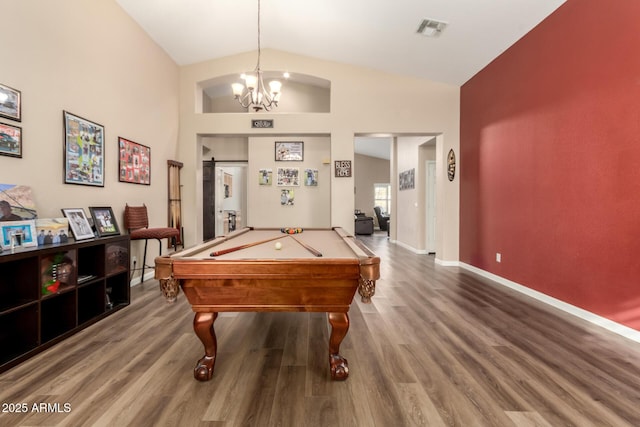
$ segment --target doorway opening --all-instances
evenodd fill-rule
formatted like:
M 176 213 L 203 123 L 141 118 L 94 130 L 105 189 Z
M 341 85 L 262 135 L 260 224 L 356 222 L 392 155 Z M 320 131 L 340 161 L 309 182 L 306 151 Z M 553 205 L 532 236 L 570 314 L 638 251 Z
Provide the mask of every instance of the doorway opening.
M 247 169 L 248 165 L 246 161 L 216 161 L 212 159 L 203 162 L 203 177 L 202 181 L 203 189 L 203 239 L 206 240 L 232 232 L 245 226 L 247 213 Z

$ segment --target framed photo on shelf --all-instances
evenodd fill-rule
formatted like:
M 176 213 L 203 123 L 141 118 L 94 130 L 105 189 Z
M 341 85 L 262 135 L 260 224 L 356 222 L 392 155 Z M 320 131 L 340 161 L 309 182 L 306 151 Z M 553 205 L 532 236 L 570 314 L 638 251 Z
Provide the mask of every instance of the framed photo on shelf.
M 13 247 L 32 247 L 38 245 L 37 241 L 35 224 L 35 220 L 27 220 L 23 221 L 4 221 L 0 222 L 0 234 L 1 238 L 0 243 L 2 249 L 9 249 Z
M 119 181 L 124 182 L 137 184 L 150 185 L 150 147 L 131 141 L 122 137 L 118 137 L 119 147 Z
M 120 233 L 119 228 L 111 207 L 89 207 L 90 212 L 93 219 L 94 224 L 97 236 L 99 237 L 115 235 L 119 235 Z
M 303 142 L 300 141 L 296 142 L 281 142 L 275 141 L 275 161 L 303 161 L 303 157 L 304 151 L 303 146 Z
M 38 245 L 52 244 L 57 243 L 68 243 L 68 236 L 69 222 L 68 218 L 39 218 L 35 220 L 36 224 L 36 228 Z
M 0 84 L 0 117 L 4 117 L 16 121 L 21 121 L 21 92 L 6 85 Z
M 75 240 L 79 240 L 91 238 L 95 237 L 90 224 L 84 211 L 82 208 L 65 208 L 61 210 L 65 217 L 69 219 L 69 225 L 74 236 Z
M 104 145 L 105 131 L 103 126 L 63 110 L 64 134 L 64 183 L 104 187 Z
M 22 131 L 21 127 L 0 123 L 0 155 L 3 155 L 21 158 L 22 156 Z

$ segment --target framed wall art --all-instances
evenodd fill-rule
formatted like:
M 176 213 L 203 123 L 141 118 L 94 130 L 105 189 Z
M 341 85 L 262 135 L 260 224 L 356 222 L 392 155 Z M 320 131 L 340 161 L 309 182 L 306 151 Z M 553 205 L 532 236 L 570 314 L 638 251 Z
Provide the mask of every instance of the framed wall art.
M 259 183 L 259 185 L 272 185 L 272 169 L 261 169 L 260 168 L 258 177 Z
M 278 142 L 278 140 L 275 144 L 275 161 L 303 161 L 304 155 L 303 142 Z
M 298 168 L 277 168 L 277 186 L 300 186 L 299 170 Z
M 80 240 L 84 239 L 93 238 L 94 236 L 91 226 L 83 209 L 81 208 L 66 208 L 61 210 L 65 217 L 69 219 L 69 225 L 74 236 L 75 240 Z
M 99 237 L 115 235 L 119 235 L 120 233 L 119 228 L 111 207 L 89 207 L 90 213 L 93 219 L 94 224 L 97 236 Z
M 229 198 L 233 196 L 233 175 L 225 172 L 224 175 L 223 181 L 224 191 L 224 198 Z
M 16 121 L 21 121 L 21 92 L 6 85 L 0 84 L 0 117 L 4 117 Z
M 351 160 L 336 160 L 335 163 L 335 177 L 351 177 L 352 175 L 352 165 Z
M 131 141 L 119 136 L 119 181 L 137 184 L 150 185 L 150 147 Z
M 295 195 L 293 189 L 282 189 L 281 191 L 281 195 L 280 200 L 281 206 L 294 206 Z
M 305 169 L 304 182 L 306 186 L 317 186 L 318 184 L 318 176 L 319 172 L 318 169 Z
M 22 158 L 22 131 L 21 127 L 13 126 L 8 124 L 0 123 L 0 155 Z
M 448 179 L 449 181 L 453 181 L 455 177 L 456 167 L 456 158 L 455 153 L 453 149 L 450 149 L 447 156 L 447 171 Z
M 64 134 L 64 183 L 104 187 L 104 143 L 105 131 L 103 126 L 63 110 Z
M 405 171 L 399 173 L 399 190 L 407 190 L 415 188 L 415 168 Z
M 0 221 L 26 220 L 38 218 L 36 206 L 32 193 L 31 187 L 25 185 L 0 183 Z

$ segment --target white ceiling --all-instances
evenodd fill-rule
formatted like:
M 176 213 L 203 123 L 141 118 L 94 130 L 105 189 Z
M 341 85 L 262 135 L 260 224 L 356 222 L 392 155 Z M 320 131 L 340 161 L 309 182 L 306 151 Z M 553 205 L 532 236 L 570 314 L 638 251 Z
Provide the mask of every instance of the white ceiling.
M 321 0 L 314 2 L 302 0 L 261 0 L 261 47 L 406 75 L 457 85 L 463 84 L 562 4 L 565 0 Z M 257 0 L 115 0 L 180 66 L 255 50 L 257 46 Z M 445 21 L 448 25 L 438 38 L 429 38 L 415 33 L 423 18 Z
M 392 139 L 392 137 L 356 137 L 354 140 L 354 151 L 359 154 L 388 160 L 390 159 L 390 154 Z
M 456 85 L 463 84 L 560 6 L 566 0 L 320 0 L 312 3 L 307 0 L 261 0 L 261 47 L 283 51 Z M 180 66 L 257 50 L 257 0 L 115 0 Z M 391 137 L 356 137 L 354 150 L 360 154 L 389 159 Z M 447 26 L 438 38 L 428 38 L 415 32 L 424 18 L 447 22 Z

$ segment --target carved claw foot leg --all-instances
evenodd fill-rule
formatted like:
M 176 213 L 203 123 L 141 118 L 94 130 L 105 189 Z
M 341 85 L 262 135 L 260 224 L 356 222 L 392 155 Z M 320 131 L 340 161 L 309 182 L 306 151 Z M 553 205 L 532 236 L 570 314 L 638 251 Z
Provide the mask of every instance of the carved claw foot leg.
M 370 280 L 360 277 L 358 289 L 358 293 L 359 293 L 361 297 L 361 301 L 364 303 L 371 303 L 371 298 L 375 293 L 375 284 L 376 284 L 375 280 Z
M 349 319 L 347 313 L 328 313 L 329 322 L 331 326 L 331 333 L 329 343 L 329 359 L 331 376 L 333 380 L 346 380 L 349 374 L 348 365 L 347 360 L 339 355 L 339 348 L 341 343 L 348 332 L 349 324 Z
M 194 378 L 199 381 L 207 381 L 211 379 L 213 375 L 214 368 L 215 362 L 215 356 L 211 357 L 205 355 L 198 361 L 194 370 Z
M 201 381 L 207 381 L 212 378 L 217 350 L 217 341 L 213 327 L 213 323 L 217 317 L 218 313 L 203 312 L 196 312 L 193 323 L 194 331 L 203 344 L 205 351 L 205 355 L 198 361 L 194 370 L 194 379 Z
M 163 295 L 168 303 L 174 303 L 176 300 L 179 293 L 180 289 L 179 281 L 171 277 L 164 279 L 159 279 L 160 288 Z
M 330 368 L 331 376 L 333 380 L 347 380 L 349 373 L 348 364 L 347 360 L 338 354 L 330 354 Z

